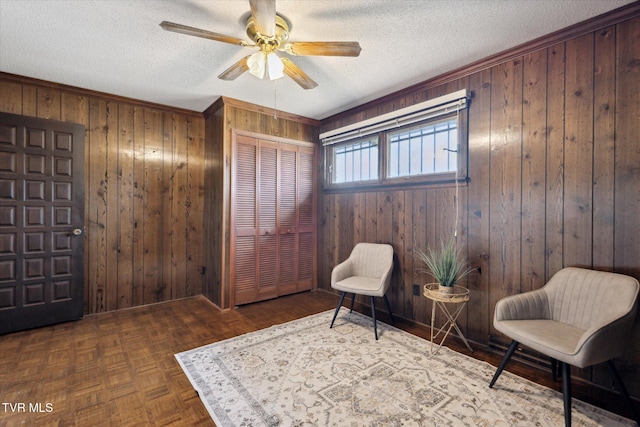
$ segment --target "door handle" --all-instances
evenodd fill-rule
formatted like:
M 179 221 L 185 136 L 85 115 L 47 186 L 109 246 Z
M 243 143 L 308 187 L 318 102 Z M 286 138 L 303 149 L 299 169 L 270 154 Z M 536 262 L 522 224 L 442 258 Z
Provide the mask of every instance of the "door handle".
M 79 236 L 83 233 L 82 229 L 78 228 L 74 228 L 76 229 L 73 229 L 72 234 L 75 236 Z

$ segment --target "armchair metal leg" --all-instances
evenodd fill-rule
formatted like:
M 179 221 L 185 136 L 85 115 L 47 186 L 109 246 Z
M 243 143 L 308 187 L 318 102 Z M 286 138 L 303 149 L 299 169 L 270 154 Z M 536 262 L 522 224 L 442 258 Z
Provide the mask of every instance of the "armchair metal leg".
M 562 390 L 563 388 L 564 413 L 565 417 L 565 427 L 571 427 L 571 388 L 570 365 L 563 362 L 559 362 L 561 367 L 562 373 L 563 385 Z
M 385 294 L 384 296 L 384 300 L 390 317 L 393 324 L 395 324 L 395 320 L 393 316 L 390 304 Z
M 373 296 L 371 296 L 371 307 L 373 323 L 375 336 L 375 339 L 378 340 L 377 327 L 375 311 L 375 301 Z
M 330 328 L 332 328 L 337 316 L 344 299 L 346 292 L 342 292 L 337 306 L 331 323 Z
M 493 386 L 515 351 L 519 343 L 517 341 L 513 340 L 510 346 L 504 356 L 491 381 L 489 387 L 492 388 Z
M 352 296 L 350 308 L 350 314 L 353 310 L 354 304 L 356 296 L 356 294 L 354 293 L 352 293 Z
M 637 425 L 640 426 L 640 415 L 635 408 L 633 403 L 629 396 L 628 392 L 623 382 L 616 369 L 612 360 L 608 360 L 607 365 L 608 365 L 615 382 L 616 387 L 620 393 L 625 403 L 629 408 L 634 419 Z
M 557 376 L 557 367 L 558 363 L 556 359 L 552 359 L 551 362 L 552 377 L 554 381 L 557 381 L 558 377 Z

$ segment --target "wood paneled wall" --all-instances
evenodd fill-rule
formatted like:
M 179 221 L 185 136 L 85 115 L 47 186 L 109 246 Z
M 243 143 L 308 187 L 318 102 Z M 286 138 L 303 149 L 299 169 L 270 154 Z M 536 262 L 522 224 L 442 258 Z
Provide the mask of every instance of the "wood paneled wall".
M 85 314 L 108 311 L 202 294 L 203 243 L 202 226 L 204 203 L 204 119 L 201 114 L 176 110 L 4 74 L 0 74 L 0 111 L 28 116 L 78 123 L 85 125 Z
M 303 117 L 281 112 L 276 115 L 270 109 L 228 98 L 221 98 L 205 111 L 207 144 L 205 166 L 205 178 L 206 188 L 205 197 L 206 213 L 204 223 L 205 245 L 205 262 L 207 266 L 204 287 L 204 295 L 222 309 L 230 308 L 230 283 L 229 279 L 230 265 L 229 259 L 230 249 L 231 203 L 230 204 L 231 177 L 232 129 L 240 130 L 299 141 L 314 142 L 318 139 L 319 122 Z
M 495 302 L 505 296 L 539 288 L 562 266 L 578 266 L 624 273 L 640 278 L 640 9 L 637 4 L 628 8 L 629 14 L 599 29 L 592 21 L 588 32 L 577 35 L 575 27 L 568 39 L 557 38 L 542 48 L 538 42 L 530 51 L 521 48 L 518 54 L 500 61 L 459 70 L 449 78 L 440 77 L 322 121 L 321 133 L 466 87 L 473 95 L 469 112 L 469 182 L 459 190 L 458 241 L 466 247 L 469 260 L 481 270 L 468 281 L 472 298 L 460 323 L 466 335 L 478 345 L 499 347 L 509 342 L 491 326 Z M 394 313 L 417 322 L 428 323 L 430 306 L 421 294 L 421 286 L 430 280 L 413 258 L 413 250 L 438 243 L 441 237 L 452 235 L 455 221 L 455 187 L 408 187 L 365 192 L 323 192 L 320 203 L 319 287 L 329 290 L 331 268 L 348 256 L 355 243 L 363 241 L 392 243 L 396 256 L 391 299 Z M 640 398 L 640 320 L 619 364 L 631 393 Z M 575 373 L 590 381 L 609 388 L 611 381 L 608 373 L 596 368 Z

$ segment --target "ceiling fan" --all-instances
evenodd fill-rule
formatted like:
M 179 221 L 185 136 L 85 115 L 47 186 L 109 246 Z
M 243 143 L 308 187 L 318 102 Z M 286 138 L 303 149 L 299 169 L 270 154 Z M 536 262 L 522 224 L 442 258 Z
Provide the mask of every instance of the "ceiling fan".
M 317 86 L 316 82 L 312 79 L 288 57 L 277 52 L 281 52 L 294 56 L 359 56 L 361 48 L 358 42 L 289 42 L 289 24 L 284 18 L 276 13 L 276 0 L 250 0 L 251 14 L 247 20 L 246 33 L 253 42 L 249 42 L 238 38 L 166 21 L 161 22 L 160 26 L 165 30 L 246 47 L 258 47 L 258 51 L 241 59 L 217 77 L 224 80 L 234 80 L 246 71 L 262 79 L 267 77 L 273 80 L 286 74 L 304 89 L 311 89 Z

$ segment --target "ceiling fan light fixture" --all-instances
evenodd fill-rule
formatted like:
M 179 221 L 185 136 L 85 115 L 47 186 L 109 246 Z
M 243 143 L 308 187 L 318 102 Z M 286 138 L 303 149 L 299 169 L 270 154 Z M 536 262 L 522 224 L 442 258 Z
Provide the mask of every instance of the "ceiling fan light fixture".
M 282 61 L 276 53 L 272 52 L 267 55 L 267 67 L 268 73 L 270 80 L 278 79 L 284 76 L 284 65 Z
M 270 80 L 274 80 L 284 76 L 284 65 L 281 59 L 273 52 L 268 53 L 262 50 L 249 56 L 247 60 L 247 64 L 250 73 L 259 78 L 263 79 L 268 76 Z
M 249 72 L 258 78 L 263 79 L 265 74 L 266 64 L 265 58 L 265 54 L 263 51 L 259 51 L 249 56 L 247 60 L 247 64 L 249 69 Z

